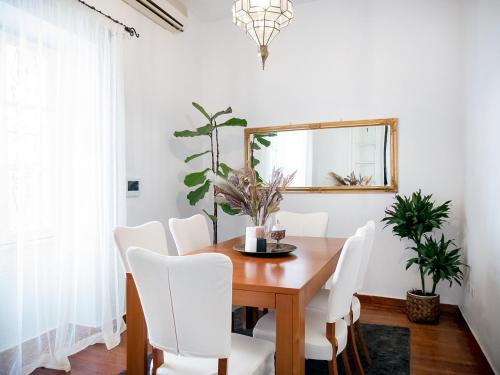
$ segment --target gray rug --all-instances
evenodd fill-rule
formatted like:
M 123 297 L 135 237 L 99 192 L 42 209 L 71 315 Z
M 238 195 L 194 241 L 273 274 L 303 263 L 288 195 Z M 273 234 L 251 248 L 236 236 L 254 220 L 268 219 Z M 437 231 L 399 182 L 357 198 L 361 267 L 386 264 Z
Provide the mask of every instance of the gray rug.
M 363 363 L 363 367 L 366 375 L 380 375 L 384 374 L 399 375 L 405 375 L 410 373 L 409 369 L 410 347 L 410 332 L 408 328 L 383 325 L 367 324 L 361 326 L 373 363 L 369 366 L 364 360 L 364 356 L 360 353 Z M 328 375 L 327 361 L 306 360 L 306 375 Z M 243 330 L 240 318 L 241 314 L 237 313 L 234 316 L 234 331 L 238 333 L 250 336 L 252 335 L 252 330 Z M 341 358 L 339 357 L 338 363 L 339 369 L 339 374 L 345 374 Z M 351 360 L 351 371 L 355 374 L 355 367 Z M 126 371 L 122 371 L 119 375 L 125 375 Z M 147 362 L 151 361 L 150 355 Z

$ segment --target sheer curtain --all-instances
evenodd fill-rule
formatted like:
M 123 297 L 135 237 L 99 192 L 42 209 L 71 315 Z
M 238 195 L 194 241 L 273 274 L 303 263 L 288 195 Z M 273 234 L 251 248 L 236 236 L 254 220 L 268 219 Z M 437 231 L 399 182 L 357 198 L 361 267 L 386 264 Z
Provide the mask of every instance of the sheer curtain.
M 125 220 L 124 133 L 122 99 L 121 56 L 122 29 L 73 0 L 0 0 L 0 374 L 29 373 L 39 366 L 70 370 L 68 356 L 96 342 L 104 342 L 109 349 L 118 344 L 122 327 L 123 295 L 123 275 L 112 238 L 112 229 Z

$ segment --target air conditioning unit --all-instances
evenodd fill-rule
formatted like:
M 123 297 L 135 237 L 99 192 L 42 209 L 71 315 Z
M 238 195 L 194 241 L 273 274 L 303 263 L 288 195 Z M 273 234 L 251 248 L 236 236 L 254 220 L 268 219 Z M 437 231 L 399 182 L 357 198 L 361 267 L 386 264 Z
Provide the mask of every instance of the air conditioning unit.
M 176 0 L 122 0 L 150 19 L 164 28 L 173 32 L 183 32 L 187 22 L 187 9 L 183 4 Z

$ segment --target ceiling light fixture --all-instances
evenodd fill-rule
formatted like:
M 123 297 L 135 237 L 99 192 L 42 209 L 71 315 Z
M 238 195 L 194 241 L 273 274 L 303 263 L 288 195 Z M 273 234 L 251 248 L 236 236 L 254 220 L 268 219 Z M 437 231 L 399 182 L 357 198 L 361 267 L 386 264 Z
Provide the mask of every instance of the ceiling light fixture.
M 233 17 L 233 22 L 247 33 L 259 46 L 259 54 L 262 60 L 262 68 L 264 69 L 266 60 L 268 56 L 268 46 L 274 38 L 278 35 L 282 28 L 286 27 L 293 20 L 293 10 L 291 0 L 235 0 L 232 7 Z

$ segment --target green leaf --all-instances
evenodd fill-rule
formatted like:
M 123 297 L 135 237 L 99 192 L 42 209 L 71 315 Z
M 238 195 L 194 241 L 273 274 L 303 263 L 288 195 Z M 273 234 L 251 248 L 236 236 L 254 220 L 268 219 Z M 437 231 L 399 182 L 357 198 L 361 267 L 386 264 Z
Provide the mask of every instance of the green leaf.
M 259 143 L 265 147 L 269 147 L 271 143 L 270 141 L 266 139 L 261 136 L 257 136 L 256 134 L 255 138 Z
M 192 160 L 199 157 L 211 152 L 208 150 L 203 152 L 191 155 L 185 158 L 184 162 L 187 163 Z
M 205 110 L 201 105 L 195 102 L 192 102 L 192 105 L 201 113 L 210 121 L 211 121 L 211 118 Z
M 218 117 L 222 115 L 223 115 L 227 114 L 232 113 L 232 109 L 233 108 L 229 107 L 227 109 L 217 112 L 212 116 L 212 120 L 214 120 Z
M 260 161 L 257 159 L 253 157 L 252 156 L 251 163 L 252 168 L 253 168 L 259 164 L 260 164 Z
M 204 183 L 206 179 L 206 174 L 210 169 L 211 168 L 206 168 L 205 170 L 198 172 L 194 172 L 189 174 L 185 176 L 184 180 L 184 184 L 189 187 L 192 187 Z
M 196 129 L 196 132 L 200 135 L 210 135 L 212 132 L 214 128 L 211 124 L 206 124 L 208 125 L 205 125 Z
M 259 150 L 262 148 L 256 143 L 252 143 L 251 146 L 252 149 L 255 150 Z
M 229 205 L 230 204 L 224 203 L 220 203 L 219 205 L 224 212 L 229 215 L 233 216 L 239 214 L 239 211 L 237 210 L 232 209 Z
M 194 205 L 202 199 L 204 198 L 205 194 L 209 191 L 210 187 L 210 180 L 206 180 L 204 184 L 198 188 L 192 191 L 187 194 L 187 198 L 189 201 L 190 205 Z
M 247 122 L 245 119 L 237 118 L 232 118 L 216 126 L 218 127 L 229 126 L 238 126 L 245 127 L 247 126 Z
M 175 131 L 174 134 L 175 137 L 194 137 L 202 135 L 199 132 L 190 130 L 185 130 L 181 131 Z
M 219 166 L 219 172 L 218 174 L 222 177 L 227 178 L 230 171 L 231 173 L 232 169 L 232 168 L 228 166 L 228 165 L 224 163 L 220 163 Z
M 205 209 L 201 210 L 207 215 L 212 222 L 216 222 L 217 221 L 217 217 L 215 215 L 209 214 Z

